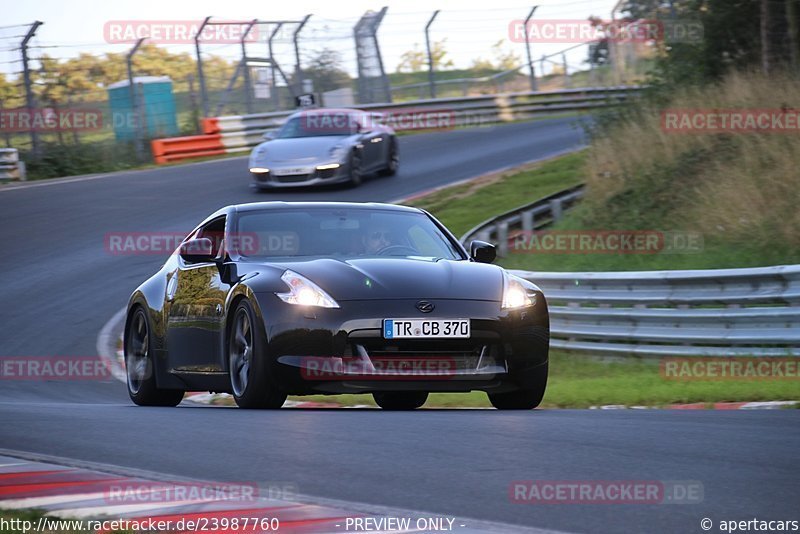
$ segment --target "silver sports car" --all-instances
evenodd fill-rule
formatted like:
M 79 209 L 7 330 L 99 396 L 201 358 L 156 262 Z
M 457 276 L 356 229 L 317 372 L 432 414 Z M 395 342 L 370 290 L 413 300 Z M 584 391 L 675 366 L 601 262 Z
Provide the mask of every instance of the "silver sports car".
M 265 134 L 266 141 L 257 146 L 250 155 L 249 168 L 254 180 L 253 187 L 260 188 L 309 186 L 347 182 L 355 186 L 360 184 L 364 175 L 375 172 L 389 176 L 396 174 L 399 162 L 397 138 L 393 129 L 381 123 L 380 114 L 351 109 L 313 109 L 292 114 L 278 131 Z

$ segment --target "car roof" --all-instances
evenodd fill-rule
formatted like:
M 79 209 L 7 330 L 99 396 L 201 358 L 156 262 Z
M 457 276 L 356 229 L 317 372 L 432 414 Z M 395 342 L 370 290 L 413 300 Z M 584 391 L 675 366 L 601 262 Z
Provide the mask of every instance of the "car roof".
M 295 117 L 312 115 L 335 114 L 361 114 L 366 113 L 362 110 L 353 108 L 313 108 L 299 111 L 291 115 L 291 117 Z
M 259 202 L 234 205 L 224 209 L 231 208 L 237 212 L 256 211 L 260 211 L 274 209 L 293 209 L 299 211 L 306 209 L 348 209 L 371 210 L 388 210 L 402 212 L 423 213 L 420 209 L 408 206 L 404 206 L 392 204 L 369 202 L 326 202 L 322 201 L 316 202 L 312 201 L 302 202 L 269 201 L 267 202 Z

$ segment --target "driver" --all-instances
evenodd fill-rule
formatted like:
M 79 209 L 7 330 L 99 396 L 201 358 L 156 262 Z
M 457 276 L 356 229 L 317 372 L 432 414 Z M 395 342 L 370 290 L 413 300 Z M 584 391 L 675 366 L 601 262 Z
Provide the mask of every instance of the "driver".
M 396 244 L 393 238 L 393 233 L 386 228 L 378 228 L 368 230 L 362 238 L 362 243 L 367 254 L 376 254 L 385 249 Z

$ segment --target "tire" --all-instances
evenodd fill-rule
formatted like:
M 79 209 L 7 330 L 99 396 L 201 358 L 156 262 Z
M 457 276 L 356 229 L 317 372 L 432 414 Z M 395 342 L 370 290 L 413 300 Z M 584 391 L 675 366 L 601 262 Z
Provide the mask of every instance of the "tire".
M 535 384 L 533 388 L 519 390 L 507 393 L 497 394 L 488 394 L 490 403 L 497 409 L 502 410 L 531 410 L 539 406 L 544 396 L 546 388 L 548 375 L 548 363 L 541 366 L 536 372 L 534 380 Z
M 392 140 L 389 153 L 387 164 L 385 168 L 381 170 L 379 174 L 382 176 L 393 176 L 397 174 L 399 167 L 399 155 L 396 141 Z
M 158 406 L 173 407 L 178 405 L 183 398 L 185 392 L 181 390 L 167 389 L 157 389 L 151 349 L 153 345 L 151 330 L 147 313 L 142 307 L 136 307 L 126 325 L 124 348 L 127 387 L 130 398 L 138 406 Z
M 428 397 L 428 392 L 377 392 L 372 394 L 376 404 L 385 410 L 411 410 L 419 408 L 425 403 Z
M 232 316 L 227 345 L 227 356 L 232 394 L 236 403 L 240 408 L 251 409 L 277 409 L 283 405 L 287 397 L 269 377 L 263 328 L 257 322 L 252 306 L 246 299 L 239 302 Z
M 351 154 L 348 162 L 349 172 L 349 185 L 353 187 L 359 186 L 363 180 L 363 175 L 361 165 L 361 157 L 355 149 Z

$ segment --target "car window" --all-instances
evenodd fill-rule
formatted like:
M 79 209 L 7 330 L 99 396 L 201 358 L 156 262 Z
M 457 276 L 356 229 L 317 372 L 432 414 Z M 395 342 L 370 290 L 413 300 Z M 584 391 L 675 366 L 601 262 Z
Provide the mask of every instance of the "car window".
M 455 244 L 423 213 L 405 212 L 390 210 L 363 210 L 310 209 L 302 212 L 271 209 L 262 211 L 245 212 L 238 217 L 237 234 L 251 236 L 256 244 L 249 251 L 239 251 L 242 256 L 251 258 L 290 259 L 313 257 L 340 257 L 344 259 L 381 256 L 458 259 L 463 259 Z
M 216 257 L 220 256 L 224 246 L 224 238 L 226 218 L 223 216 L 212 221 L 202 227 L 194 234 L 194 238 L 209 238 L 212 242 L 213 246 L 212 251 L 214 256 Z
M 278 131 L 275 136 L 276 139 L 284 139 L 310 137 L 335 136 L 349 136 L 358 132 L 359 125 L 354 115 L 346 112 L 332 112 L 328 113 L 312 113 L 290 118 Z

